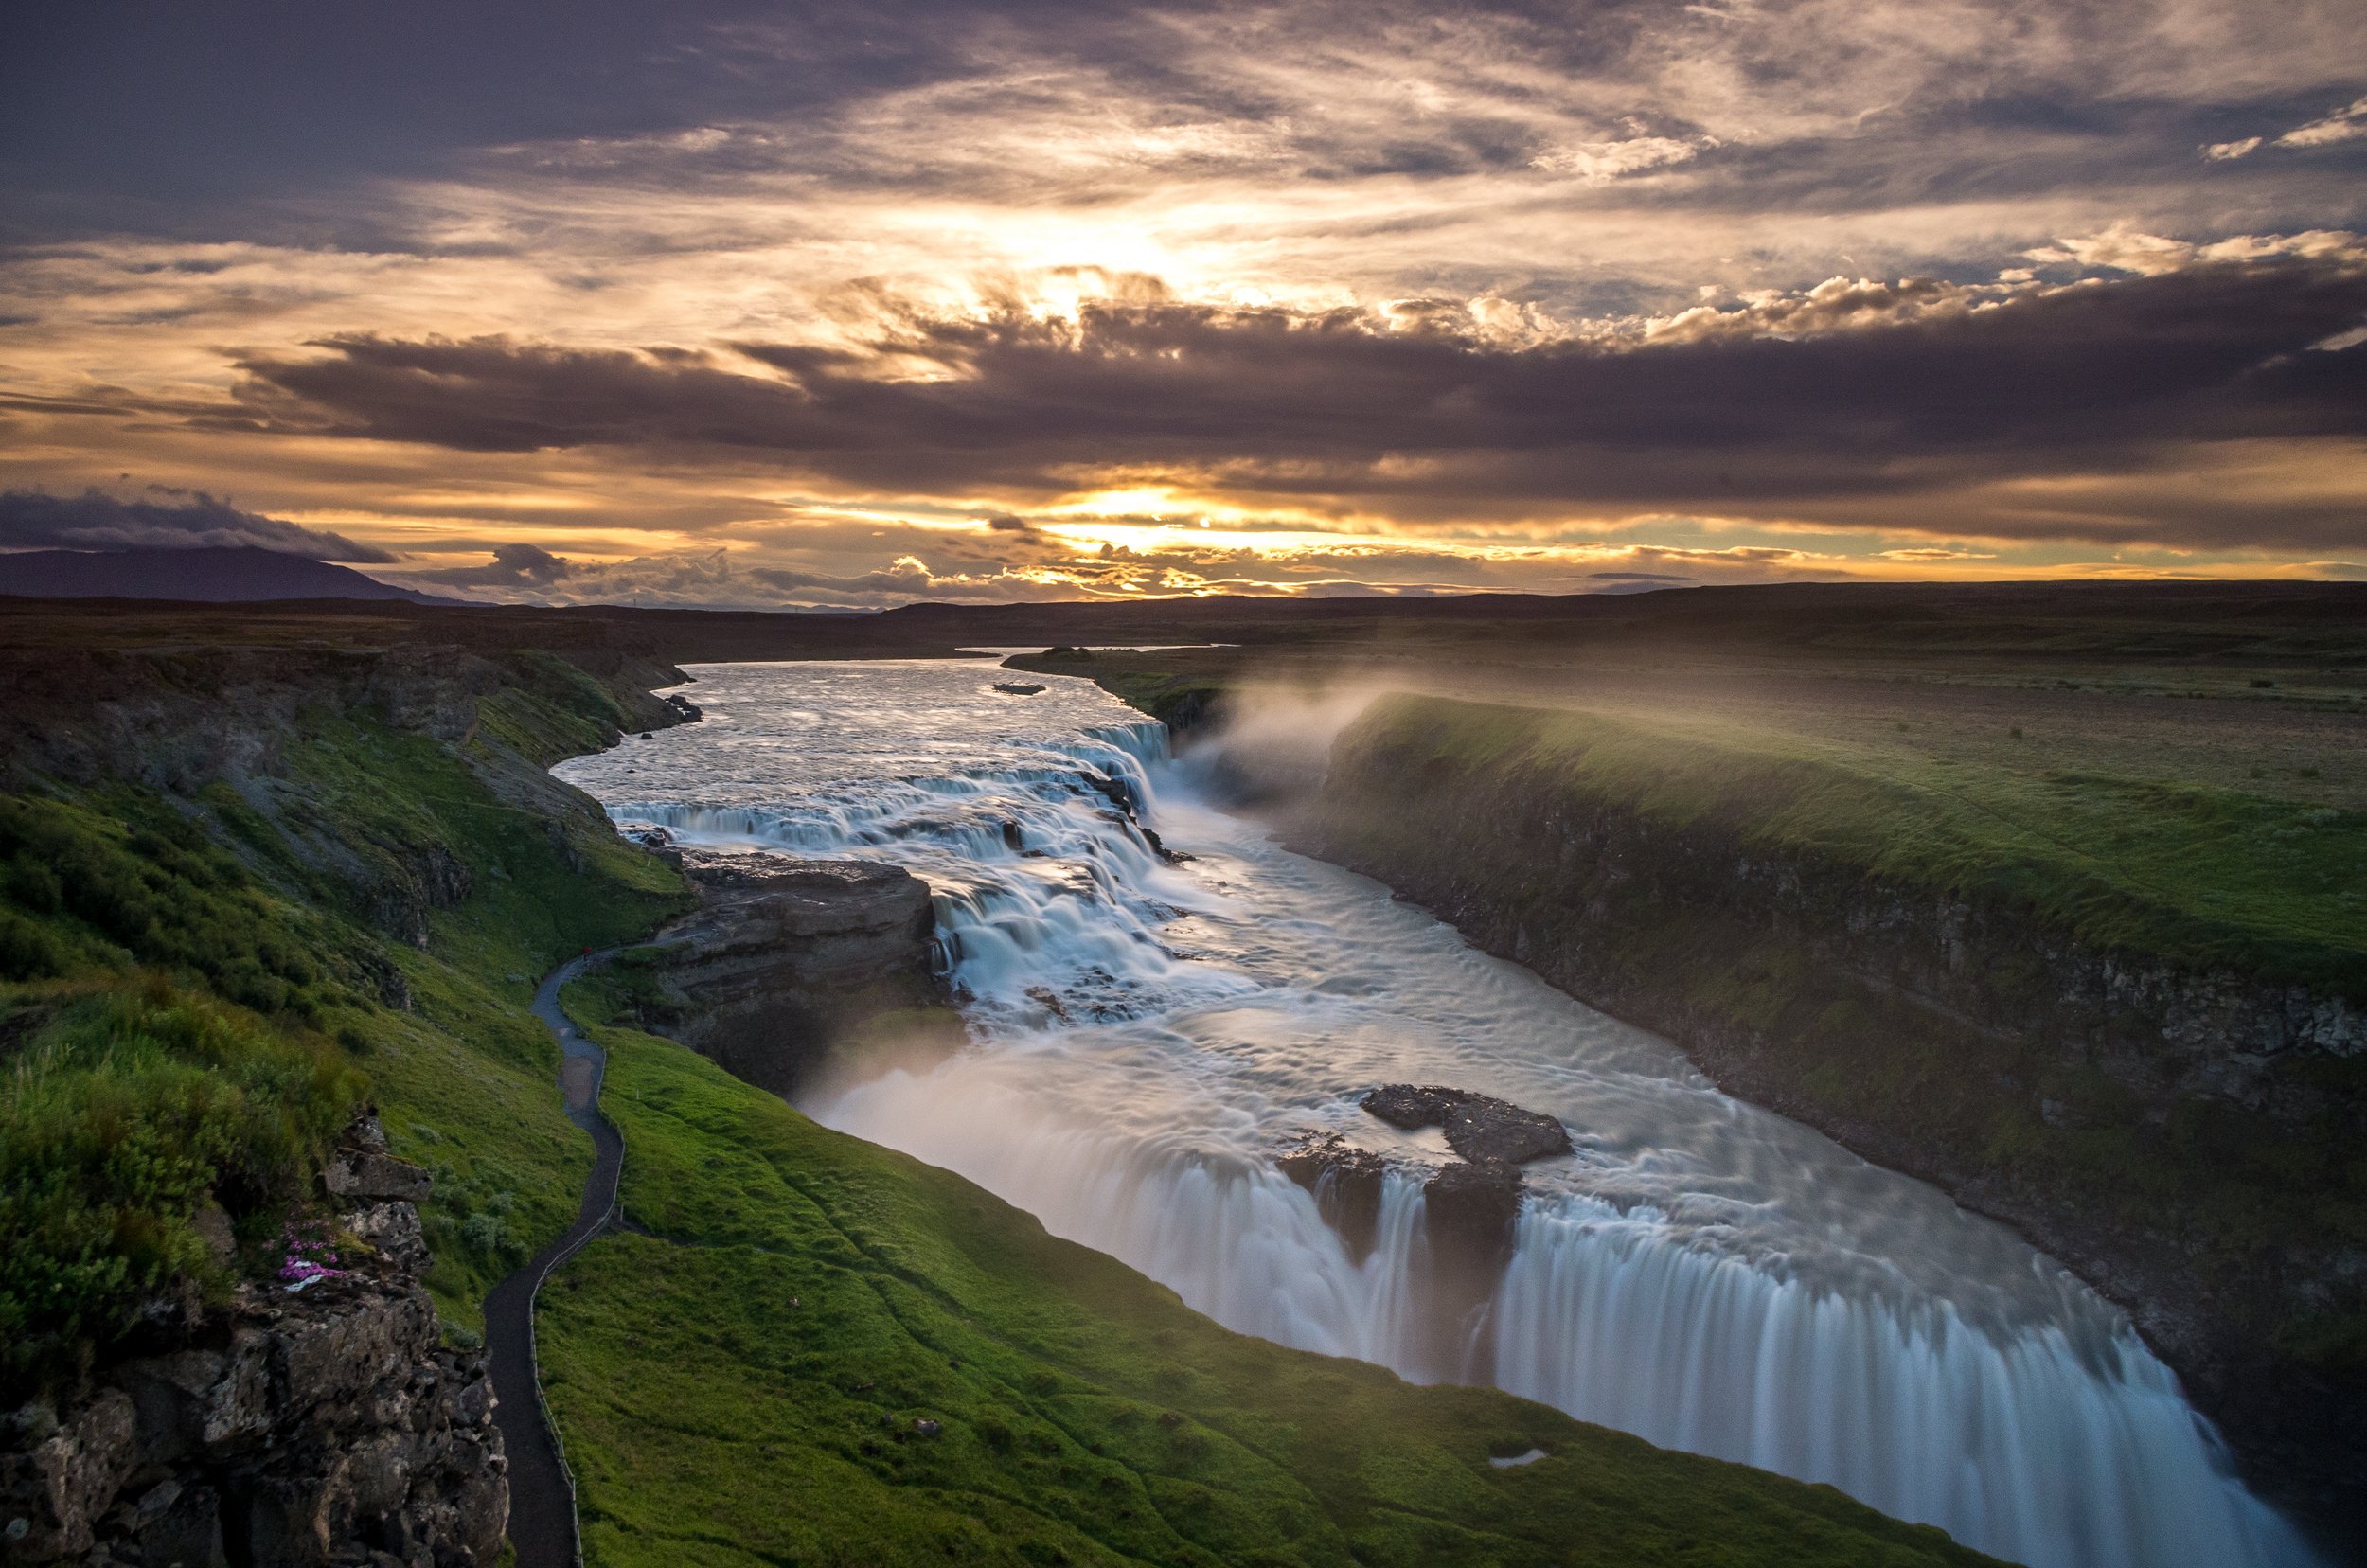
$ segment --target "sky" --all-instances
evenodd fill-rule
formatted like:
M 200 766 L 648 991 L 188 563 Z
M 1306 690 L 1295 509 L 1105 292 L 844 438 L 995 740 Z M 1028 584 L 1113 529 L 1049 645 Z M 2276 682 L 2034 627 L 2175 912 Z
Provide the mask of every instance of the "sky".
M 2353 0 L 1753 0 L 1424 8 L 1370 0 L 1200 6 L 889 0 L 855 5 L 78 3 L 0 18 L 0 549 L 261 544 L 458 598 L 808 608 L 1203 593 L 1593 592 L 1799 578 L 2367 577 L 2367 8 Z

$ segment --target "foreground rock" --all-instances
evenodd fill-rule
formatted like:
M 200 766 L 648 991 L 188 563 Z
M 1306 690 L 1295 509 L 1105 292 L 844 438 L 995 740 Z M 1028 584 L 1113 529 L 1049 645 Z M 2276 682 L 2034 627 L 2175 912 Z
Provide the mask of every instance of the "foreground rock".
M 1499 1161 L 1516 1165 L 1553 1155 L 1571 1153 L 1573 1148 L 1565 1128 L 1555 1118 L 1495 1098 L 1448 1087 L 1390 1084 L 1370 1092 L 1360 1104 L 1367 1113 L 1405 1131 L 1442 1125 L 1450 1148 L 1464 1159 L 1475 1162 Z
M 888 1015 L 906 1015 L 907 1034 L 942 1034 L 949 1025 L 944 984 L 934 971 L 934 920 L 929 886 L 902 867 L 853 861 L 808 861 L 772 854 L 684 850 L 684 865 L 702 894 L 702 908 L 667 928 L 644 953 L 653 968 L 655 988 L 639 1002 L 642 1024 L 697 1050 L 744 1080 L 787 1096 L 813 1078 L 842 1047 Z
M 425 1171 L 388 1157 L 375 1121 L 359 1123 L 325 1182 L 347 1232 L 388 1238 L 372 1256 L 338 1255 L 339 1271 L 292 1294 L 276 1282 L 240 1286 L 227 1309 L 197 1315 L 134 1358 L 99 1370 L 79 1389 L 0 1417 L 0 1562 L 256 1568 L 480 1568 L 497 1559 L 509 1513 L 506 1460 L 482 1351 L 443 1348 L 436 1312 L 416 1272 L 426 1263 L 415 1202 L 428 1187 Z

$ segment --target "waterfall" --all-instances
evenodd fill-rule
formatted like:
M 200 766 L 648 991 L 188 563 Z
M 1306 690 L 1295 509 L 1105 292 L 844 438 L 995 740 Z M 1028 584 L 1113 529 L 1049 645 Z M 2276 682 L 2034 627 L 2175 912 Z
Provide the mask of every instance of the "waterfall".
M 829 1124 L 955 1170 L 1038 1216 L 1051 1231 L 1117 1256 L 1226 1326 L 1302 1348 L 1379 1362 L 1419 1381 L 1481 1380 L 1660 1443 L 1831 1484 L 1875 1506 L 2037 1568 L 2269 1568 L 2316 1560 L 2294 1530 L 2235 1481 L 2217 1437 L 2119 1313 L 2017 1238 L 1909 1178 L 1869 1166 L 1813 1132 L 1718 1094 L 1663 1042 L 1580 1007 L 1357 877 L 1290 854 L 1201 797 L 1152 725 L 1123 716 L 1085 683 L 1056 680 L 1039 707 L 987 706 L 974 667 L 722 668 L 703 675 L 698 700 L 720 721 L 568 766 L 623 821 L 656 823 L 689 841 L 899 861 L 932 882 L 945 961 L 971 1022 L 974 1046 L 934 1068 L 835 1087 L 808 1108 Z M 1455 1083 L 1562 1116 L 1578 1152 L 1533 1167 L 1509 1265 L 1474 1316 L 1435 1322 L 1421 1182 L 1444 1145 L 1381 1126 L 1355 1107 L 1362 1089 L 1390 1078 Z M 1375 1245 L 1358 1259 L 1271 1157 L 1306 1129 L 1335 1131 L 1391 1160 Z M 1168 864 L 1143 829 L 1199 858 Z

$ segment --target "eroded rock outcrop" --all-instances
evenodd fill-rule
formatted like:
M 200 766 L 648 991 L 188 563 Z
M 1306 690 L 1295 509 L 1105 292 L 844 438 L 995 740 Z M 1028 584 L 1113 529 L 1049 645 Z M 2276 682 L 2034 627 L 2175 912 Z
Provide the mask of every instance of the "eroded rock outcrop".
M 1379 1155 L 1349 1145 L 1339 1132 L 1318 1135 L 1310 1133 L 1300 1145 L 1277 1157 L 1277 1164 L 1286 1175 L 1315 1197 L 1320 1214 L 1347 1245 L 1352 1256 L 1361 1261 L 1371 1253 L 1377 1236 L 1386 1168 Z
M 1366 1113 L 1403 1131 L 1440 1126 L 1459 1161 L 1439 1168 L 1424 1185 L 1433 1268 L 1443 1277 L 1485 1296 L 1509 1258 L 1523 1186 L 1520 1165 L 1573 1150 L 1567 1131 L 1557 1119 L 1491 1096 L 1447 1086 L 1400 1084 L 1379 1085 L 1359 1102 Z
M 643 1006 L 644 1023 L 700 1052 L 748 1082 L 786 1096 L 809 1081 L 864 1025 L 889 1013 L 917 1013 L 917 1030 L 942 1029 L 947 1022 L 928 1014 L 945 1002 L 944 983 L 934 972 L 934 918 L 928 884 L 901 867 L 865 862 L 797 860 L 778 854 L 684 851 L 685 867 L 702 893 L 702 907 L 663 931 L 650 948 L 659 995 Z
M 340 1250 L 337 1267 L 294 1292 L 278 1282 L 243 1284 L 226 1307 L 204 1313 L 150 1352 L 98 1370 L 79 1390 L 0 1416 L 0 1561 L 155 1568 L 476 1568 L 496 1560 L 508 1517 L 507 1466 L 483 1351 L 445 1348 L 436 1310 L 417 1274 L 426 1263 L 415 1203 L 428 1189 L 426 1172 L 389 1157 L 375 1120 L 358 1122 L 324 1181 L 344 1233 L 368 1240 L 370 1251 Z
M 1493 1097 L 1447 1087 L 1391 1084 L 1375 1089 L 1360 1102 L 1363 1111 L 1403 1130 L 1443 1126 L 1450 1149 L 1465 1160 L 1475 1162 L 1496 1161 L 1515 1165 L 1573 1150 L 1567 1131 L 1557 1118 L 1529 1111 Z
M 1492 1352 L 1491 1303 L 1512 1251 L 1524 1192 L 1521 1164 L 1573 1150 L 1567 1131 L 1557 1119 L 1487 1096 L 1441 1085 L 1388 1084 L 1369 1092 L 1360 1103 L 1367 1113 L 1404 1131 L 1442 1126 L 1457 1158 L 1430 1172 L 1424 1182 L 1424 1227 L 1413 1284 L 1427 1345 L 1417 1353 L 1434 1376 L 1451 1379 L 1477 1377 Z M 1359 1261 L 1369 1256 L 1378 1238 L 1388 1165 L 1379 1154 L 1352 1145 L 1342 1132 L 1309 1132 L 1275 1159 L 1280 1170 L 1314 1197 L 1322 1216 Z
M 1512 1252 L 1515 1226 L 1522 1201 L 1522 1178 L 1517 1167 L 1500 1159 L 1450 1163 L 1439 1168 L 1425 1185 L 1424 1193 L 1433 1266 L 1435 1273 L 1483 1295 L 1490 1293 Z

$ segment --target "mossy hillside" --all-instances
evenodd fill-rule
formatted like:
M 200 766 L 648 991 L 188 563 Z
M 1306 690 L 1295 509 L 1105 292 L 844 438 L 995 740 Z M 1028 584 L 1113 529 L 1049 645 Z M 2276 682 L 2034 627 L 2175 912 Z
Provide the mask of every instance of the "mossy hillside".
M 531 669 L 482 701 L 502 721 L 444 740 L 323 702 L 272 739 L 275 773 L 194 782 L 183 793 L 114 780 L 79 788 L 39 779 L 0 801 L 0 1149 L 9 1173 L 0 1206 L 0 1306 L 11 1389 L 54 1380 L 130 1332 L 161 1300 L 224 1287 L 193 1221 L 210 1202 L 227 1208 L 242 1235 L 277 1234 L 278 1217 L 308 1200 L 320 1152 L 363 1097 L 374 1098 L 397 1151 L 431 1167 L 438 1180 L 422 1216 L 437 1260 L 428 1281 L 447 1317 L 473 1327 L 484 1290 L 573 1218 L 590 1154 L 555 1094 L 556 1046 L 525 1008 L 535 977 L 569 952 L 642 934 L 688 898 L 672 870 L 615 838 L 592 804 L 541 775 L 552 747 L 599 742 L 619 707 L 613 695 Z
M 1296 1352 L 1223 1330 L 1112 1258 L 1051 1238 L 1031 1219 L 954 1175 L 830 1131 L 676 1045 L 607 1024 L 630 1000 L 604 981 L 570 987 L 568 1007 L 611 1053 L 603 1103 L 627 1141 L 623 1205 L 632 1233 L 604 1237 L 545 1287 L 537 1328 L 545 1384 L 581 1489 L 587 1560 L 596 1564 L 1175 1563 L 1180 1564 L 1913 1564 L 1985 1561 L 1933 1530 L 1886 1520 L 1834 1491 L 1651 1447 L 1489 1389 L 1415 1387 L 1375 1366 Z M 1514 1470 L 1486 1463 L 1534 1447 L 1552 1456 Z
M 1518 777 L 1531 788 L 1619 806 L 1675 826 L 1707 820 L 1750 845 L 1855 867 L 1889 881 L 2002 903 L 2091 946 L 2367 999 L 2367 812 L 2308 806 L 2225 790 L 2071 773 L 1956 768 L 1893 758 L 1882 772 L 1850 765 L 1809 744 L 1776 750 L 1762 734 L 1721 734 L 1674 722 L 1657 727 L 1584 713 L 1395 695 L 1380 702 L 1341 740 L 1346 759 L 1385 751 L 1396 768 L 1436 766 L 1480 782 Z
M 1004 661 L 1006 668 L 1026 672 L 1088 677 L 1106 691 L 1162 722 L 1185 730 L 1205 722 L 1232 687 L 1230 677 L 1173 670 L 1157 667 L 1166 662 L 1144 655 L 1109 654 L 1079 649 L 1053 649 L 1040 654 L 1016 655 Z

